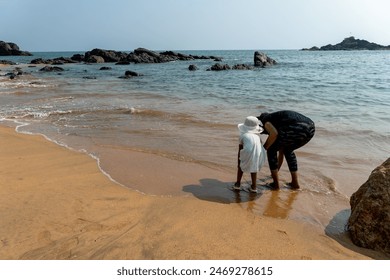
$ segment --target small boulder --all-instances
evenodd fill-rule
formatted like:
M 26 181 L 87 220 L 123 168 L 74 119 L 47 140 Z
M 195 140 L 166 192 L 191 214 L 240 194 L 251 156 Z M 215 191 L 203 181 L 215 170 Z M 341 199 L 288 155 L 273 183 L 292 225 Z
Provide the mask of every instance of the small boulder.
M 190 64 L 188 68 L 190 71 L 194 71 L 198 70 L 198 67 L 196 65 L 192 64 L 191 65 Z
M 128 79 L 134 77 L 141 76 L 143 75 L 136 72 L 128 70 L 125 73 L 125 75 L 120 77 L 120 78 L 124 79 Z
M 125 72 L 125 76 L 129 76 L 133 77 L 136 76 L 140 76 L 140 74 L 136 72 L 128 70 Z

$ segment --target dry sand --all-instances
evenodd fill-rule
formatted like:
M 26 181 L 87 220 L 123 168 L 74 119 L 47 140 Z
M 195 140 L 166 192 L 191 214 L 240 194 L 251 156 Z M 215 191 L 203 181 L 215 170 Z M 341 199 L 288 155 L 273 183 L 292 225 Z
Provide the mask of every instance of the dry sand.
M 360 251 L 351 250 L 352 246 L 345 246 L 326 235 L 320 227 L 284 219 L 278 219 L 257 215 L 241 208 L 239 204 L 226 204 L 203 200 L 193 197 L 170 197 L 145 195 L 114 183 L 100 171 L 96 161 L 85 154 L 68 150 L 48 141 L 40 136 L 18 134 L 12 128 L 0 127 L 0 259 L 221 259 L 370 259 Z M 190 163 L 173 165 L 167 159 L 152 155 L 145 154 L 142 161 L 164 166 L 164 170 L 157 168 L 153 174 L 140 174 L 142 167 L 130 166 L 128 172 L 134 174 L 134 178 L 153 178 L 157 182 L 166 176 L 167 168 L 171 168 L 176 180 L 188 185 L 197 185 L 202 178 L 209 178 L 224 179 L 229 176 L 220 171 Z

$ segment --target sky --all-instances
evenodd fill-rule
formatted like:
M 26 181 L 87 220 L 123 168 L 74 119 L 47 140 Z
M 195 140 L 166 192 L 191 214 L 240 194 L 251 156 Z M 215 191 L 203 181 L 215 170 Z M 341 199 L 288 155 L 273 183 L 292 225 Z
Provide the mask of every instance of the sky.
M 297 49 L 338 43 L 347 37 L 353 36 L 358 39 L 363 39 L 383 45 L 390 45 L 390 0 L 385 0 L 0 0 L 0 40 L 15 43 L 23 50 L 32 52 L 41 51 L 85 51 L 98 48 L 122 51 L 130 51 L 140 47 L 156 50 L 244 50 Z

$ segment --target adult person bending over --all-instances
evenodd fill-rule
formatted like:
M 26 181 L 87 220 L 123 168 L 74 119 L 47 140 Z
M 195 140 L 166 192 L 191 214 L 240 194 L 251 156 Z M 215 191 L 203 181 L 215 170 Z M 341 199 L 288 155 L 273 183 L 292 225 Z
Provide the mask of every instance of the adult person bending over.
M 292 189 L 296 189 L 300 188 L 298 180 L 298 170 L 297 159 L 294 151 L 308 143 L 314 135 L 315 131 L 315 126 L 313 121 L 309 118 L 297 112 L 286 110 L 269 113 L 262 113 L 258 118 L 262 123 L 264 127 L 264 133 L 269 135 L 263 147 L 267 150 L 267 154 L 269 166 L 273 180 L 273 188 L 279 189 L 279 185 L 278 172 L 283 162 L 283 157 L 285 157 L 290 171 L 292 180 L 290 185 Z

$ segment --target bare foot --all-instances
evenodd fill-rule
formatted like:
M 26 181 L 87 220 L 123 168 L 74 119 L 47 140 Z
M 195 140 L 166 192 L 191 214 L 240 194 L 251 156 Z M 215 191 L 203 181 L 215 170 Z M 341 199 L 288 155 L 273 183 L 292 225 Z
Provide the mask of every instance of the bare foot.
M 286 185 L 290 187 L 289 188 L 296 190 L 301 188 L 300 187 L 298 183 L 291 183 L 293 182 L 289 183 Z
M 274 182 L 270 183 L 269 182 L 268 187 L 272 190 L 279 190 L 280 189 L 279 184 L 275 184 Z

